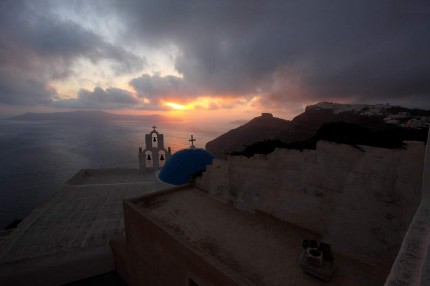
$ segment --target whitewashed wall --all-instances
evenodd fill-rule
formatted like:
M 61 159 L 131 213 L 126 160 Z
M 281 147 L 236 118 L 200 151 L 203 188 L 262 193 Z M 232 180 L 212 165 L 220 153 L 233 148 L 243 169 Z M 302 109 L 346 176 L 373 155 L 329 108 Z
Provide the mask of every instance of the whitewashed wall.
M 239 208 L 262 211 L 282 220 L 313 230 L 322 234 L 326 242 L 331 243 L 334 250 L 383 267 L 390 267 L 396 256 L 403 238 L 420 201 L 424 153 L 424 143 L 408 142 L 405 149 L 386 149 L 363 146 L 355 147 L 326 142 L 319 142 L 316 150 L 288 150 L 280 149 L 268 155 L 257 155 L 251 158 L 241 157 L 229 157 L 227 161 L 215 160 L 198 183 L 201 188 L 207 190 L 209 194 L 223 201 L 233 203 Z

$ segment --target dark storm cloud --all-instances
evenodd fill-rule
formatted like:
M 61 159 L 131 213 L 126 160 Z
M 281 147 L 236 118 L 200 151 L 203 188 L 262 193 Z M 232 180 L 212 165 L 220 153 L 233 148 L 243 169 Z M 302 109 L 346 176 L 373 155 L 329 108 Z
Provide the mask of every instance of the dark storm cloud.
M 133 72 L 142 68 L 144 61 L 135 55 L 119 47 L 107 42 L 92 31 L 85 29 L 77 24 L 60 19 L 49 10 L 49 1 L 1 1 L 0 6 L 0 58 L 1 70 L 0 91 L 0 103 L 9 104 L 37 104 L 50 102 L 55 92 L 47 87 L 49 82 L 56 79 L 64 79 L 74 74 L 73 65 L 77 59 L 86 59 L 96 64 L 103 60 L 109 60 L 112 70 L 117 74 Z
M 88 59 L 94 63 L 96 63 L 102 59 L 108 59 L 113 61 L 112 67 L 117 74 L 132 72 L 143 68 L 143 61 L 136 56 L 121 48 L 113 45 L 106 42 L 92 31 L 86 30 L 74 23 L 68 22 L 63 22 L 55 18 L 41 17 L 34 21 L 33 25 L 24 26 L 19 41 L 38 55 L 44 58 L 54 60 L 58 58 L 67 63 L 71 63 L 75 59 L 80 57 Z
M 135 108 L 139 105 L 139 101 L 129 92 L 125 90 L 116 88 L 108 88 L 105 90 L 97 86 L 93 91 L 82 89 L 78 92 L 78 97 L 75 99 L 59 100 L 55 102 L 55 106 L 60 107 L 78 109 L 106 109 L 129 108 Z
M 145 74 L 137 78 L 132 79 L 129 84 L 133 87 L 139 97 L 144 98 L 151 100 L 174 98 L 178 99 L 185 97 L 191 97 L 194 92 L 190 87 L 186 86 L 186 84 L 182 78 L 174 76 L 161 76 L 157 74 L 151 75 Z
M 171 97 L 188 100 L 200 95 L 235 96 L 248 98 L 254 95 L 261 95 L 260 104 L 275 109 L 290 103 L 298 104 L 304 102 L 326 100 L 403 103 L 414 102 L 421 106 L 430 107 L 430 58 L 428 54 L 430 47 L 430 2 L 426 1 L 220 1 L 199 0 L 191 1 L 70 1 L 66 2 L 48 1 L 13 1 L 5 0 L 0 2 L 0 103 L 13 104 L 48 104 L 57 93 L 48 84 L 55 79 L 67 79 L 80 73 L 73 68 L 78 59 L 85 59 L 97 64 L 107 59 L 116 75 L 139 71 L 145 64 L 144 60 L 130 52 L 140 46 L 155 50 L 173 45 L 179 49 L 174 64 L 181 77 L 152 75 L 146 75 L 130 80 L 130 84 L 136 91 L 137 96 L 148 99 L 154 107 L 163 99 Z M 79 22 L 69 22 L 49 9 L 53 4 L 64 8 L 62 12 L 83 7 L 89 22 L 97 18 L 96 25 L 101 25 L 114 18 L 121 24 L 121 32 L 109 41 L 93 31 L 83 27 Z
M 266 95 L 265 99 L 281 103 L 293 101 L 325 100 L 335 98 L 342 98 L 347 101 L 373 101 L 400 100 L 407 97 L 420 99 L 430 107 L 430 58 L 428 54 L 430 47 L 430 3 L 423 1 L 184 1 L 178 2 L 170 1 L 126 2 L 113 2 L 118 12 L 128 24 L 129 34 L 123 35 L 156 47 L 168 43 L 174 43 L 182 51 L 176 61 L 176 68 L 183 76 L 184 84 L 209 93 L 243 95 L 257 92 Z
M 11 73 L 11 71 L 0 68 L 0 103 L 4 103 L 10 105 L 19 105 L 48 104 L 52 102 L 51 98 L 56 96 L 56 91 L 48 87 L 38 78 L 28 74 L 24 74 L 20 71 L 16 71 L 16 73 Z

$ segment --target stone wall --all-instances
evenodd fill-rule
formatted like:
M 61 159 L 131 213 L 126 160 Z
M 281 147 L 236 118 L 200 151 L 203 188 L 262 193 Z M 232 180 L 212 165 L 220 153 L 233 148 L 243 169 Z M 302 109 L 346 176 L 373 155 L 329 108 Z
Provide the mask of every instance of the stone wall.
M 401 247 L 394 263 L 384 285 L 390 286 L 403 285 L 417 286 L 430 285 L 430 253 L 429 249 L 430 243 L 430 147 L 428 144 L 426 148 L 422 185 L 422 200 L 406 233 Z M 430 134 L 429 132 L 427 142 L 430 140 Z
M 257 155 L 251 158 L 241 157 L 229 157 L 227 161 L 215 160 L 197 184 L 215 198 L 235 204 L 239 208 L 262 211 L 282 220 L 319 232 L 334 250 L 367 262 L 390 267 L 396 256 L 405 233 L 420 201 L 424 151 L 424 144 L 419 142 L 408 142 L 405 149 L 386 149 L 363 146 L 355 147 L 327 142 L 319 142 L 316 150 L 289 150 L 279 149 L 268 155 Z
M 127 284 L 131 286 L 146 285 L 192 285 L 191 280 L 198 285 L 206 285 L 210 286 L 219 285 L 233 286 L 244 285 L 251 285 L 234 281 L 231 276 L 223 272 L 205 259 L 194 250 L 189 247 L 187 243 L 179 238 L 177 234 L 166 227 L 151 220 L 149 215 L 135 204 L 144 199 L 151 197 L 149 196 L 124 201 L 124 215 L 126 232 L 127 266 L 126 276 L 128 276 Z M 115 259 L 119 258 L 120 253 L 114 252 Z

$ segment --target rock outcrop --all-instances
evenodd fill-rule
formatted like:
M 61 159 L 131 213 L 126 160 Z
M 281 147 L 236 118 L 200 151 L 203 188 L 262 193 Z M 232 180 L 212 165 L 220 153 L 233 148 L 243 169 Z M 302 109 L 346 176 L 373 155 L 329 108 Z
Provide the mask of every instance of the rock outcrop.
M 249 145 L 260 141 L 273 138 L 274 139 L 278 137 L 281 131 L 289 128 L 289 121 L 277 118 L 268 113 L 263 113 L 262 116 L 253 119 L 247 123 L 220 136 L 206 144 L 206 149 L 216 157 L 220 158 L 224 158 L 225 154 L 242 150 L 245 145 Z
M 323 124 L 338 122 L 342 122 L 354 124 L 373 132 L 379 132 L 388 129 L 400 140 L 414 140 L 425 141 L 427 137 L 427 130 L 430 123 L 430 111 L 391 106 L 389 105 L 360 105 L 342 104 L 322 102 L 317 104 L 306 107 L 305 112 L 297 116 L 291 121 L 276 118 L 266 113 L 259 117 L 253 119 L 244 125 L 230 131 L 207 143 L 206 149 L 218 158 L 226 158 L 226 154 L 243 151 L 245 147 L 261 141 L 270 140 L 279 140 L 285 143 L 290 143 L 308 140 L 317 135 L 318 132 Z M 357 144 L 363 144 L 358 141 Z

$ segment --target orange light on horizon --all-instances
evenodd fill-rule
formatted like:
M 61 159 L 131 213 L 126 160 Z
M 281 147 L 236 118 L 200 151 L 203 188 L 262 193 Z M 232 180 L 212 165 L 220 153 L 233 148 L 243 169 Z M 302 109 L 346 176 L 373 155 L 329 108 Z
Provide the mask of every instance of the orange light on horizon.
M 183 110 L 187 108 L 185 105 L 183 105 L 171 102 L 168 102 L 164 103 L 165 105 L 170 107 L 176 110 Z
M 179 103 L 172 101 L 163 101 L 162 104 L 171 108 L 170 112 L 171 111 L 175 112 L 178 111 L 191 110 L 195 111 L 200 110 L 212 111 L 220 109 L 227 109 L 232 110 L 235 106 L 237 107 L 251 104 L 250 102 L 246 102 L 242 99 L 238 98 L 226 97 L 216 97 L 202 96 L 195 99 L 191 101 L 183 103 Z

